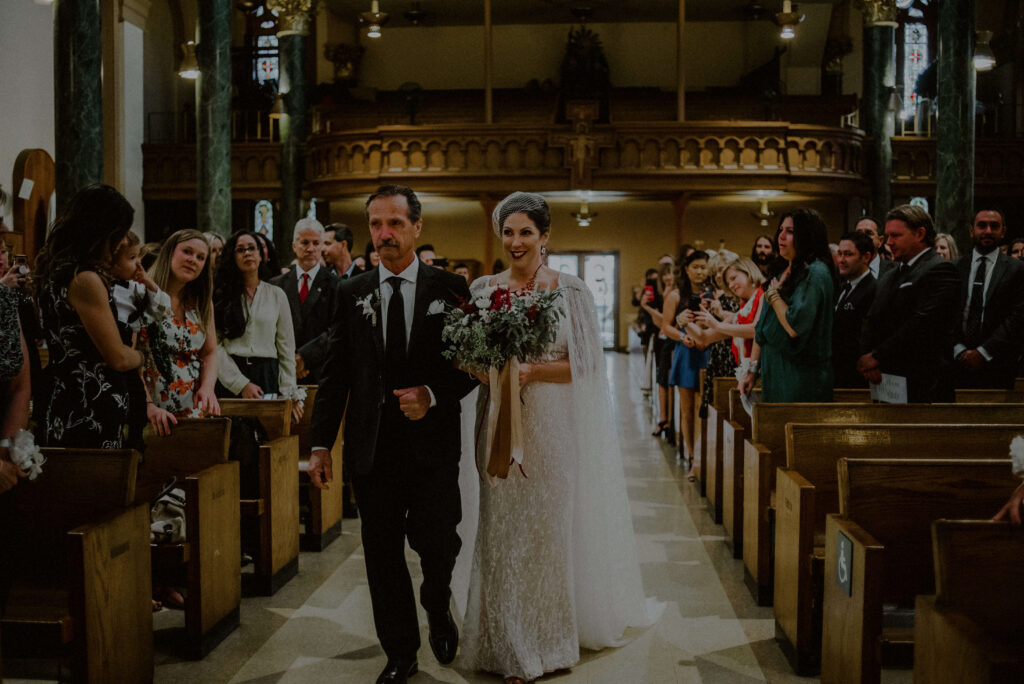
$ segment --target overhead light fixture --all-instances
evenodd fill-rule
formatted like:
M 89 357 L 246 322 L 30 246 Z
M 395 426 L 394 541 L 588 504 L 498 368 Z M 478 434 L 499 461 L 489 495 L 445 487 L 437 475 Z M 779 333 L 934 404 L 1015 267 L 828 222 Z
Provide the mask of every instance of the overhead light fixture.
M 976 45 L 973 57 L 973 63 L 976 70 L 980 72 L 989 71 L 993 69 L 996 65 L 996 58 L 989 44 L 992 38 L 992 31 L 977 31 Z
M 280 119 L 282 115 L 287 114 L 282 94 L 278 92 L 272 107 L 269 113 L 269 117 L 272 119 Z
M 587 199 L 581 197 L 579 211 L 572 214 L 580 228 L 586 228 L 590 226 L 592 221 L 598 214 L 590 212 Z
M 781 29 L 780 37 L 785 40 L 789 40 L 795 38 L 795 27 L 801 23 L 806 17 L 799 12 L 797 6 L 789 0 L 784 0 L 782 12 L 776 13 L 774 17 L 774 21 Z
M 769 221 L 776 213 L 770 210 L 769 210 L 767 197 L 762 197 L 760 201 L 760 209 L 756 212 L 751 212 L 752 216 L 760 221 L 760 225 L 763 227 L 768 227 Z
M 360 16 L 361 22 L 367 24 L 367 31 L 366 36 L 370 38 L 379 38 L 382 34 L 382 26 L 388 22 L 389 14 L 380 11 L 379 0 L 372 0 L 370 11 L 362 13 Z
M 180 77 L 191 80 L 197 79 L 200 73 L 199 66 L 196 57 L 195 49 L 196 45 L 195 42 L 190 40 L 181 45 L 184 55 L 178 73 Z

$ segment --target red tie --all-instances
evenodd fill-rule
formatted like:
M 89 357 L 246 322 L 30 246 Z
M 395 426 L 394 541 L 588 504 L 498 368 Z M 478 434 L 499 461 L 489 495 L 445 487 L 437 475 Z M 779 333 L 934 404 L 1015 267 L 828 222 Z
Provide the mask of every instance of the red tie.
M 308 279 L 309 279 L 308 273 L 302 273 L 302 282 L 301 286 L 299 290 L 299 295 L 300 303 L 304 303 L 308 295 L 309 291 Z

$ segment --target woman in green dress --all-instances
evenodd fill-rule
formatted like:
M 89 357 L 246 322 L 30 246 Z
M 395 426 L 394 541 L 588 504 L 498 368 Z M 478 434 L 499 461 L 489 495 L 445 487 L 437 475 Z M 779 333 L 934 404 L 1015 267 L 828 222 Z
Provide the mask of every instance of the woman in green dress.
M 765 306 L 757 325 L 749 372 L 739 386 L 745 394 L 752 389 L 758 373 L 762 376 L 761 402 L 828 402 L 832 400 L 833 372 L 831 362 L 831 343 L 834 287 L 836 282 L 836 272 L 828 244 L 826 228 L 818 213 L 809 209 L 799 209 L 783 215 L 776 237 L 780 255 L 786 262 L 785 268 L 765 291 Z

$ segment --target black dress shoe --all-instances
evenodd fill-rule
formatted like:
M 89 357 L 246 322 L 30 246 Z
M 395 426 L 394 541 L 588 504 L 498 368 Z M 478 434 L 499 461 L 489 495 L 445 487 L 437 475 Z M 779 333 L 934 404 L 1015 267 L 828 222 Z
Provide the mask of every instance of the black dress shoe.
M 454 659 L 457 651 L 459 634 L 457 627 L 449 609 L 442 613 L 428 614 L 429 636 L 429 642 L 434 655 L 440 664 L 450 664 Z
M 389 659 L 384 669 L 376 680 L 376 684 L 405 684 L 411 676 L 417 673 L 418 669 L 418 664 L 416 660 L 393 660 Z

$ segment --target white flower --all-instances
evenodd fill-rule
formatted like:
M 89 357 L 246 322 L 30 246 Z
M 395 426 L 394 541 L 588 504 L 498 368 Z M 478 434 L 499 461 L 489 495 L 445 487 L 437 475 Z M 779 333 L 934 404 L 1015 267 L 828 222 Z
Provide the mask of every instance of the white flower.
M 1012 467 L 1014 475 L 1018 477 L 1024 477 L 1024 436 L 1017 436 L 1011 441 L 1010 448 L 1010 456 L 1012 460 Z
M 35 444 L 33 435 L 29 432 L 22 429 L 15 435 L 10 448 L 10 456 L 12 461 L 23 471 L 27 474 L 29 480 L 35 480 L 41 472 L 42 466 L 46 460 L 38 446 Z
M 426 315 L 433 315 L 445 313 L 446 307 L 444 301 L 440 299 L 436 299 L 431 302 L 428 308 Z
M 484 310 L 490 305 L 490 297 L 478 296 L 473 302 L 475 306 L 479 309 Z
M 372 326 L 377 326 L 377 315 L 380 299 L 379 290 L 375 290 L 362 298 L 356 300 L 356 304 L 361 307 L 363 315 L 370 320 Z

